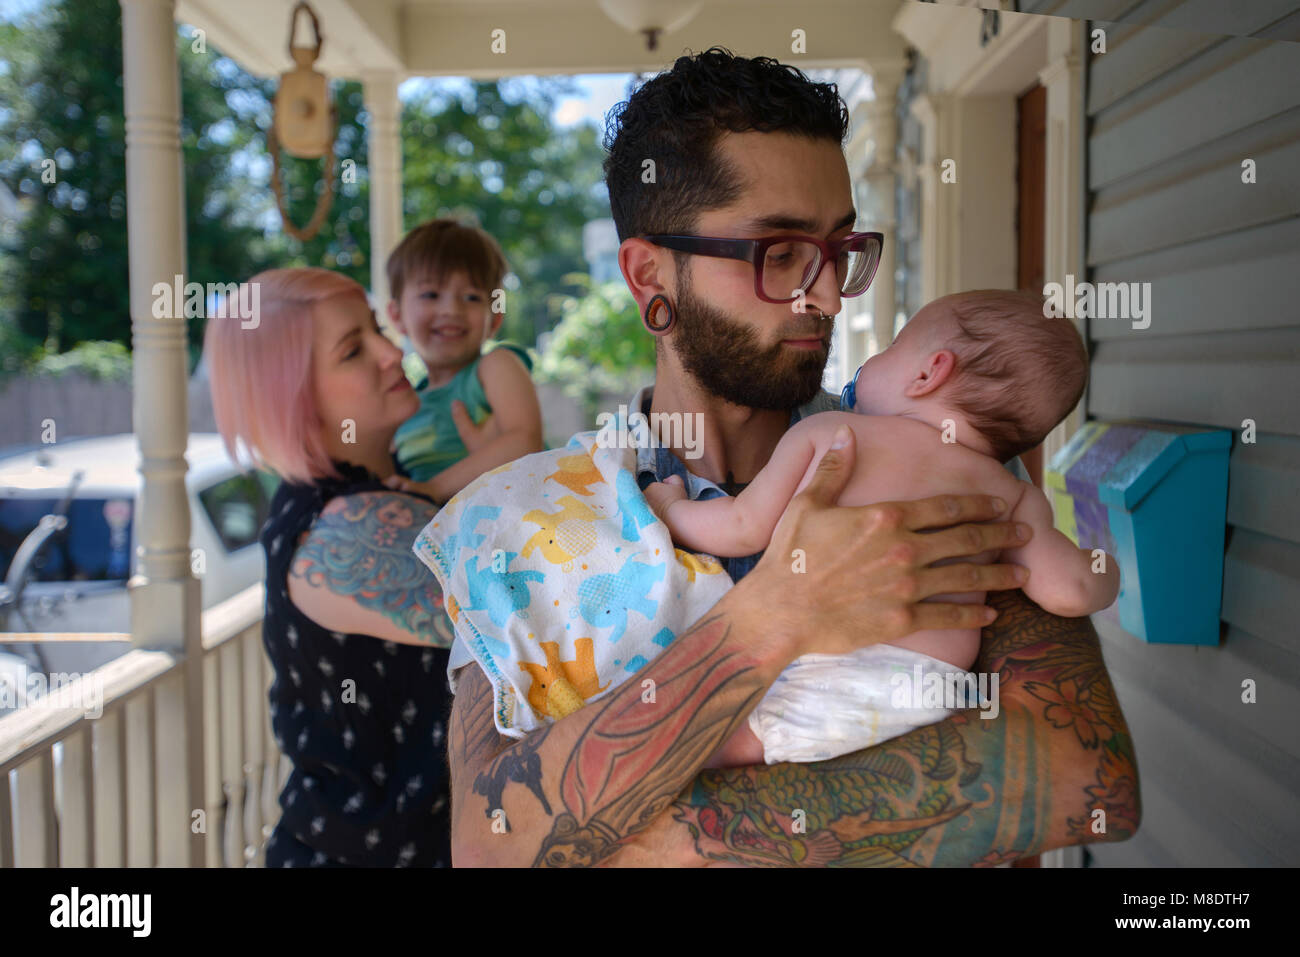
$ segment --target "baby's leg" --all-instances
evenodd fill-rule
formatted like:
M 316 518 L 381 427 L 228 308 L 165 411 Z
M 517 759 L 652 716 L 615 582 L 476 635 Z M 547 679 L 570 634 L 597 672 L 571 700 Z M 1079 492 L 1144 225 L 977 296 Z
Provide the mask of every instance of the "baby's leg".
M 889 642 L 890 646 L 917 652 L 950 664 L 962 670 L 970 670 L 978 656 L 980 647 L 980 629 L 930 629 L 910 633 L 902 638 Z M 935 595 L 925 601 L 948 602 L 959 604 L 982 603 L 985 599 L 985 592 Z
M 917 652 L 950 664 L 963 670 L 970 670 L 978 656 L 980 647 L 980 629 L 932 629 L 910 633 L 900 639 L 887 643 L 892 646 Z M 964 604 L 979 604 L 985 602 L 986 592 L 966 592 L 938 594 L 925 599 L 926 602 Z M 987 564 L 997 557 L 997 552 L 982 552 L 967 559 L 946 559 L 933 563 L 935 567 L 966 561 L 978 564 Z
M 746 721 L 737 730 L 705 763 L 704 768 L 723 768 L 764 764 L 763 746 Z
M 970 670 L 979 654 L 980 644 L 980 632 L 976 629 L 957 629 L 939 630 L 931 629 L 912 633 L 889 643 L 888 646 L 920 653 L 952 665 L 957 669 L 965 671 Z

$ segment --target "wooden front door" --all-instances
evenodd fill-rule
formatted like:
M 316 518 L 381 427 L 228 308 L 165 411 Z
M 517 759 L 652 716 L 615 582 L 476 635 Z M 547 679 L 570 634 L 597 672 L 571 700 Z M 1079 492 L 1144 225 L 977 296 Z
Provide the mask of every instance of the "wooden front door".
M 1017 104 L 1018 163 L 1017 176 L 1018 205 L 1017 216 L 1017 235 L 1018 255 L 1017 286 L 1020 290 L 1041 295 L 1044 285 L 1046 121 L 1046 89 L 1039 84 L 1020 97 Z M 1041 487 L 1043 452 L 1040 446 L 1021 456 L 1033 482 Z

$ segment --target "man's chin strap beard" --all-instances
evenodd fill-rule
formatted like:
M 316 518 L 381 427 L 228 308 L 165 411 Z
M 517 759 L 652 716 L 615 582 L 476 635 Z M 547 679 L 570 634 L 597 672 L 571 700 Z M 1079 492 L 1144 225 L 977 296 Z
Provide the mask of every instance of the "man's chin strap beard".
M 826 355 L 817 356 L 811 351 L 803 355 L 784 349 L 779 339 L 766 349 L 760 344 L 757 331 L 693 296 L 688 288 L 679 292 L 677 304 L 677 324 L 666 344 L 675 352 L 681 368 L 704 392 L 741 407 L 761 410 L 790 412 L 814 397 L 821 384 Z M 813 332 L 797 330 L 793 339 L 825 335 L 824 327 Z

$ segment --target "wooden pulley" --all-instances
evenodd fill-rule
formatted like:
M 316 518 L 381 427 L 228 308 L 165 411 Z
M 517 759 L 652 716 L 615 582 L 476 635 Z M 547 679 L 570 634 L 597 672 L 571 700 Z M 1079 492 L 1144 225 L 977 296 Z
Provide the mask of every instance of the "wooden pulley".
M 308 2 L 301 0 L 292 8 L 288 51 L 296 66 L 282 75 L 273 106 L 273 123 L 267 139 L 273 162 L 272 184 L 286 232 L 301 240 L 308 240 L 318 233 L 332 204 L 334 191 L 334 147 L 337 125 L 337 110 L 331 100 L 326 76 L 313 68 L 323 45 L 318 18 Z M 297 158 L 306 159 L 325 158 L 324 187 L 320 192 L 314 214 L 305 227 L 298 228 L 291 221 L 283 193 L 279 156 L 280 149 Z M 299 12 L 306 12 L 310 19 L 315 42 L 313 46 L 299 46 L 294 43 Z

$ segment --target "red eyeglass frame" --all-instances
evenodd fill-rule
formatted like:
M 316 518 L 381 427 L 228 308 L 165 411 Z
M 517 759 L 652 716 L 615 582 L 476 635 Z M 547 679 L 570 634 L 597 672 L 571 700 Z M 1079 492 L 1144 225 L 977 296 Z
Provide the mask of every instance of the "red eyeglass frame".
M 743 239 L 693 236 L 682 234 L 662 234 L 648 235 L 642 238 L 656 245 L 690 254 L 747 261 L 754 267 L 755 295 L 764 302 L 783 304 L 797 301 L 798 295 L 782 298 L 773 298 L 766 295 L 762 288 L 762 275 L 765 253 L 770 246 L 783 242 L 800 241 L 817 246 L 821 260 L 801 291 L 806 293 L 817 282 L 823 268 L 829 263 L 836 261 L 841 251 L 851 243 L 867 239 L 875 240 L 876 252 L 867 281 L 860 291 L 853 293 L 839 292 L 843 298 L 854 298 L 864 293 L 870 288 L 883 255 L 883 232 L 853 232 L 841 239 L 826 241 L 810 235 L 785 234 L 750 240 Z

